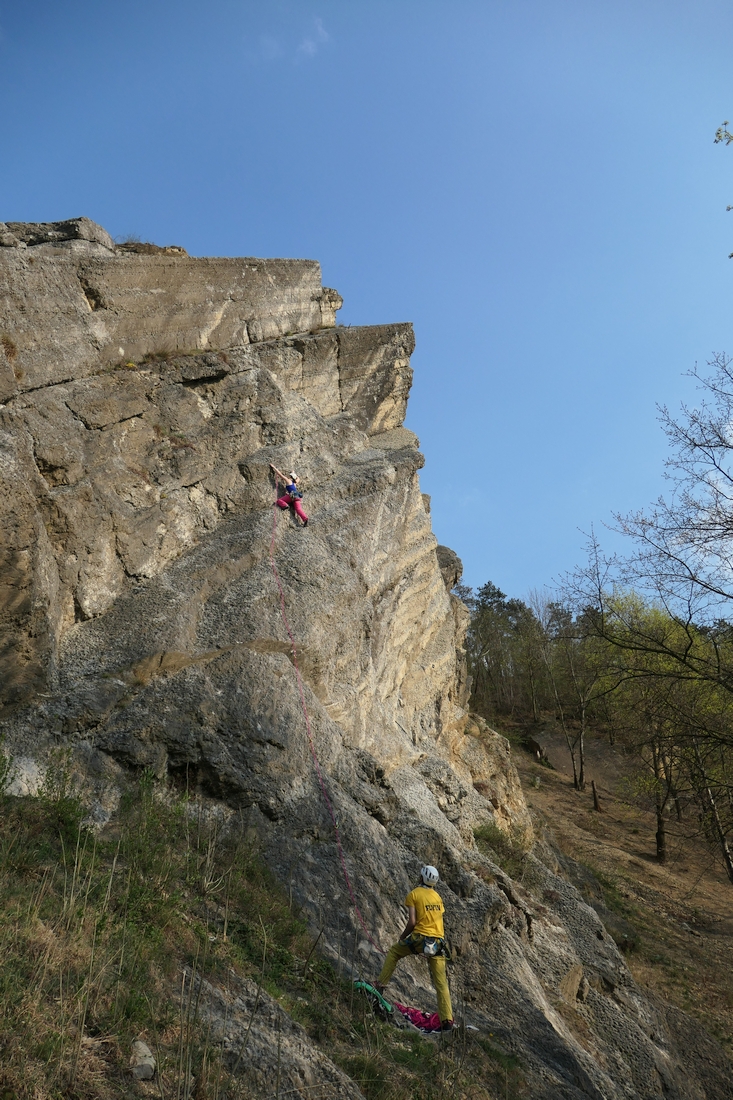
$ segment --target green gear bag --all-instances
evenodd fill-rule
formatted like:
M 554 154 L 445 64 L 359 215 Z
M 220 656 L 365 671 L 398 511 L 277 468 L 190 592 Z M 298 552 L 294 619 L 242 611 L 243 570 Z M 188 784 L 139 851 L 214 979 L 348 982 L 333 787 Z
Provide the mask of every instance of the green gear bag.
M 375 987 L 368 983 L 361 980 L 357 980 L 353 983 L 355 989 L 363 993 L 369 1001 L 374 1011 L 387 1020 L 393 1013 L 393 1006 Z

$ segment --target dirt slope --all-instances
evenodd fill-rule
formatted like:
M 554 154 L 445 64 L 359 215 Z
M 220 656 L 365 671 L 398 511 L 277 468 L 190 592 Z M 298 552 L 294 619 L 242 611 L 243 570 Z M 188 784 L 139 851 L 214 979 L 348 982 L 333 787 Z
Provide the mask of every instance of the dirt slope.
M 545 735 L 542 739 L 554 769 L 538 765 L 529 755 L 518 750 L 515 759 L 530 806 L 541 818 L 561 851 L 596 872 L 603 889 L 604 901 L 611 911 L 630 923 L 639 940 L 625 955 L 636 982 L 668 1003 L 694 1015 L 730 1051 L 733 1047 L 733 889 L 722 867 L 701 838 L 693 836 L 698 823 L 692 810 L 681 824 L 669 819 L 668 862 L 662 867 L 655 858 L 655 814 L 634 801 L 629 788 L 634 773 L 631 762 L 605 742 L 591 742 L 588 749 L 588 789 L 581 793 L 573 789 L 569 753 L 562 738 Z M 600 795 L 602 813 L 595 812 L 589 779 L 594 779 Z

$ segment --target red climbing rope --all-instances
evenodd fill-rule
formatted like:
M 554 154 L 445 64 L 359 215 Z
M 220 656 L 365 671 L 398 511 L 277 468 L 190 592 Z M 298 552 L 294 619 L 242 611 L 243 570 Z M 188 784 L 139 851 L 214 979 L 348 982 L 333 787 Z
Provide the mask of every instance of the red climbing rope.
M 284 591 L 275 562 L 275 540 L 277 525 L 277 508 L 273 504 L 273 521 L 270 548 L 270 563 L 280 596 L 280 605 L 282 620 L 291 644 L 293 661 L 306 728 L 309 746 L 319 786 L 332 823 L 342 871 L 354 909 L 360 924 L 369 942 L 380 954 L 385 954 L 369 933 L 357 902 L 346 864 L 336 816 L 326 786 L 322 771 L 315 748 L 302 680 L 298 665 L 296 644 L 286 612 Z M 279 480 L 276 476 L 276 493 L 279 494 Z

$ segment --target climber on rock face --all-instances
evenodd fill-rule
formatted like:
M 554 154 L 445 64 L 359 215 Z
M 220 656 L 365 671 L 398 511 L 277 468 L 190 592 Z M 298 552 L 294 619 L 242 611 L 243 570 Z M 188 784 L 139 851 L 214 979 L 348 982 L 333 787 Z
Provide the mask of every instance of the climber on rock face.
M 433 985 L 437 995 L 441 1030 L 450 1031 L 454 1027 L 452 1007 L 446 972 L 446 960 L 450 954 L 444 938 L 443 916 L 444 906 L 441 898 L 434 888 L 439 878 L 437 869 L 429 864 L 421 868 L 421 883 L 406 896 L 404 904 L 408 911 L 408 920 L 398 942 L 389 949 L 383 968 L 374 987 L 382 994 L 393 973 L 399 960 L 411 954 L 427 958 Z
M 308 524 L 308 517 L 304 512 L 300 501 L 303 495 L 298 486 L 299 479 L 295 473 L 291 472 L 289 478 L 279 470 L 270 462 L 270 466 L 277 478 L 282 480 L 285 485 L 285 493 L 275 501 L 276 505 L 283 510 L 292 507 L 305 526 Z

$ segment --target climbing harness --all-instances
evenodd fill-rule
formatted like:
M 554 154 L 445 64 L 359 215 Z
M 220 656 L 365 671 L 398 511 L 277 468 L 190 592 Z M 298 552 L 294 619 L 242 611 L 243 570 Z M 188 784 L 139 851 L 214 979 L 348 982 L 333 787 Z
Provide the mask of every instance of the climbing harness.
M 309 747 L 321 793 L 327 808 L 332 824 L 342 871 L 355 912 L 368 941 L 380 954 L 385 954 L 369 933 L 358 904 L 347 868 L 336 815 L 328 793 L 325 781 L 315 748 L 302 678 L 298 666 L 296 642 L 286 612 L 284 592 L 275 561 L 275 541 L 277 526 L 277 512 L 273 506 L 273 520 L 270 547 L 270 563 L 279 593 L 282 621 L 290 641 L 293 661 L 301 704 L 304 716 Z M 279 490 L 279 479 L 276 474 L 276 495 Z
M 444 938 L 436 937 L 429 937 L 413 932 L 401 941 L 416 955 L 421 955 L 428 958 L 435 957 L 445 957 L 448 962 L 452 961 L 452 956 L 448 943 Z

